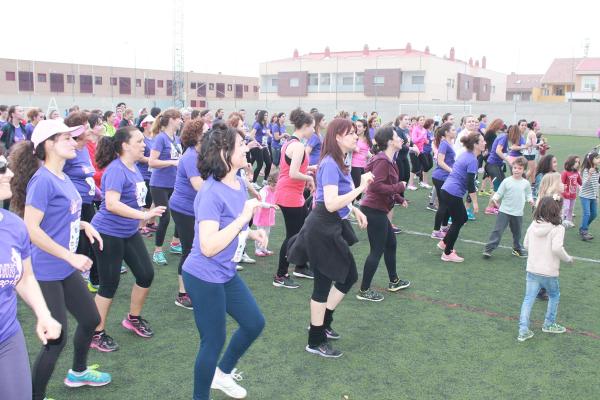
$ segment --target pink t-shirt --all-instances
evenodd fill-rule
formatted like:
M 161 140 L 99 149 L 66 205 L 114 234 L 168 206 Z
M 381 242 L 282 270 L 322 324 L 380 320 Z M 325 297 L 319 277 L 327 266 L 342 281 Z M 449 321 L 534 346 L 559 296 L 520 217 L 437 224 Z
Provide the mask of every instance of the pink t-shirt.
M 253 222 L 256 226 L 261 227 L 269 227 L 275 225 L 275 208 L 266 208 L 260 207 L 256 209 L 254 215 Z M 268 186 L 266 186 L 261 189 L 259 193 L 263 202 L 273 205 L 275 204 L 275 190 Z
M 352 155 L 352 159 L 351 166 L 356 167 L 365 168 L 367 163 L 367 157 L 370 149 L 368 144 L 363 140 L 359 139 L 357 143 L 357 147 L 355 151 Z

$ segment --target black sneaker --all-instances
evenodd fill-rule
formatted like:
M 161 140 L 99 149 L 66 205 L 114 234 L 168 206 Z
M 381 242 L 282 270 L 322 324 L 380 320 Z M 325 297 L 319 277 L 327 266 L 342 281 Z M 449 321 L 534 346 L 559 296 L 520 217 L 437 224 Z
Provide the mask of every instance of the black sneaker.
M 428 210 L 433 212 L 437 212 L 438 208 L 434 206 L 436 205 L 430 204 L 425 208 Z
M 364 290 L 366 291 L 359 290 L 356 296 L 357 299 L 359 300 L 375 302 L 379 302 L 384 300 L 384 296 L 382 294 L 375 290 L 368 288 L 370 289 Z
M 526 258 L 528 255 L 526 250 L 522 249 L 513 249 L 512 251 L 512 255 L 522 258 Z
M 327 358 L 340 358 L 343 354 L 341 351 L 333 349 L 328 342 L 325 342 L 320 345 L 315 347 L 307 345 L 305 349 L 307 352 L 321 356 Z
M 336 340 L 340 339 L 341 335 L 339 334 L 331 328 L 325 328 L 325 333 L 327 338 L 332 340 Z
M 282 277 L 276 276 L 273 279 L 273 286 L 278 287 L 282 287 L 286 288 L 295 289 L 300 287 L 300 285 L 296 283 L 295 282 L 289 275 L 286 275 Z
M 581 230 L 580 231 L 580 236 L 583 241 L 589 241 L 595 238 L 587 231 Z
M 398 226 L 394 225 L 392 225 L 392 230 L 394 234 L 398 234 L 402 233 L 402 229 Z
M 177 295 L 175 302 L 175 305 L 189 310 L 193 310 L 193 307 L 191 299 L 187 293 L 186 293 L 182 295 Z
M 108 335 L 104 331 L 93 335 L 92 340 L 89 347 L 95 349 L 101 352 L 113 352 L 119 350 L 119 345 L 114 341 L 112 337 Z
M 411 285 L 410 281 L 408 281 L 402 280 L 398 278 L 396 281 L 388 283 L 388 291 L 393 292 L 395 292 L 399 290 L 407 288 Z
M 484 259 L 488 259 L 492 257 L 492 252 L 487 250 L 484 250 L 482 253 L 482 255 Z
M 296 267 L 293 273 L 293 276 L 300 278 L 310 279 L 314 279 L 314 275 L 312 271 L 308 268 L 304 267 Z

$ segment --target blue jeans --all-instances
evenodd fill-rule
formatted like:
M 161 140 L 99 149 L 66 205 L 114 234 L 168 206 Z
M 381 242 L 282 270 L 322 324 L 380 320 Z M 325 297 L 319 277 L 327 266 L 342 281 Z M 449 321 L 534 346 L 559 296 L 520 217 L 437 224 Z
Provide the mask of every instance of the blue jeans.
M 583 214 L 581 222 L 580 231 L 587 231 L 590 225 L 597 215 L 597 199 L 591 199 L 580 197 L 582 206 Z
M 183 270 L 182 275 L 186 289 L 193 303 L 195 321 L 200 335 L 201 342 L 195 364 L 194 377 L 194 400 L 208 400 L 211 384 L 220 355 L 226 339 L 226 315 L 228 314 L 239 324 L 239 328 L 235 331 L 219 363 L 219 367 L 224 373 L 229 374 L 235 366 L 237 362 L 263 330 L 265 324 L 265 320 L 252 294 L 241 278 L 237 275 L 226 283 L 210 283 L 197 278 Z
M 558 277 L 551 277 L 543 276 L 527 272 L 526 275 L 526 286 L 525 297 L 521 309 L 519 324 L 519 334 L 524 334 L 528 329 L 531 310 L 541 287 L 545 288 L 549 297 L 548 305 L 544 323 L 544 326 L 548 326 L 555 323 L 560 296 L 559 282 Z

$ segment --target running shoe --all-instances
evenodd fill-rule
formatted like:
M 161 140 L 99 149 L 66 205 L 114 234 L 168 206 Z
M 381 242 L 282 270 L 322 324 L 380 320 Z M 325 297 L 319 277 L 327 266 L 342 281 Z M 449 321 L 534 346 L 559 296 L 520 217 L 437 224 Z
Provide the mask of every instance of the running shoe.
M 484 250 L 482 253 L 482 255 L 484 259 L 488 259 L 492 257 L 492 252 L 487 250 Z
M 92 293 L 97 293 L 99 288 L 99 285 L 95 285 L 89 280 L 87 280 L 87 287 L 89 292 Z
M 170 253 L 175 254 L 182 254 L 182 247 L 180 243 L 175 243 L 177 244 L 171 243 L 170 246 L 170 250 L 169 248 Z
M 440 231 L 443 233 L 447 233 L 449 230 L 449 226 L 441 226 Z M 449 223 L 450 224 L 451 224 L 450 220 Z
M 333 340 L 337 340 L 341 338 L 341 335 L 335 331 L 331 328 L 325 328 L 324 330 L 327 338 Z M 307 328 L 307 330 L 310 330 L 310 324 Z
M 554 323 L 549 325 L 545 325 L 542 327 L 542 331 L 546 333 L 558 333 L 556 334 L 564 333 L 566 332 L 566 328 L 556 323 Z
M 244 267 L 238 264 L 236 266 L 236 271 L 243 271 L 244 269 Z
M 419 189 L 415 186 L 413 185 L 409 185 L 405 188 L 408 190 L 415 191 Z
M 533 337 L 534 336 L 534 332 L 528 329 L 527 331 L 523 333 L 519 333 L 517 339 L 519 342 L 523 342 Z
M 164 252 L 160 251 L 156 252 L 154 252 L 153 255 L 152 259 L 154 263 L 155 263 L 158 265 L 167 265 L 168 263 L 166 258 L 164 254 Z
M 105 331 L 101 332 L 93 335 L 92 340 L 90 344 L 90 348 L 95 349 L 101 352 L 113 352 L 119 350 L 119 345 L 114 341 L 112 337 L 105 333 Z
M 477 220 L 476 219 L 475 215 L 472 209 L 468 208 L 470 209 L 467 209 L 467 214 L 468 220 L 473 221 Z
M 295 289 L 300 287 L 300 285 L 295 282 L 289 275 L 286 275 L 282 277 L 276 276 L 273 279 L 273 286 L 286 288 Z
M 262 189 L 262 186 L 259 184 L 255 182 L 254 184 L 253 182 L 252 186 L 254 187 L 254 189 L 258 191 Z
M 255 256 L 260 257 L 266 257 L 267 255 L 267 253 L 263 251 L 259 250 L 256 250 L 255 252 Z
M 76 372 L 70 369 L 69 370 L 65 379 L 64 380 L 65 385 L 69 387 L 94 386 L 94 387 L 107 385 L 112 379 L 110 373 L 101 372 L 96 369 L 100 366 L 96 365 L 88 366 L 86 370 L 82 372 Z
M 432 186 L 424 182 L 420 182 L 419 185 L 421 187 L 427 189 L 431 189 L 432 187 Z
M 310 279 L 314 279 L 314 275 L 312 271 L 308 268 L 304 267 L 296 267 L 293 273 L 293 276 L 300 278 Z
M 382 294 L 375 290 L 368 288 L 370 289 L 364 290 L 366 291 L 361 290 L 360 289 L 355 297 L 359 300 L 375 302 L 379 302 L 384 300 L 384 296 Z
M 307 352 L 321 356 L 327 358 L 339 358 L 344 354 L 340 351 L 332 348 L 330 344 L 327 341 L 318 346 L 310 346 L 308 345 L 304 348 Z
M 157 230 L 157 225 L 153 223 L 151 224 L 147 224 L 145 228 L 150 232 L 156 232 Z
M 455 250 L 454 250 L 448 255 L 447 255 L 444 253 L 442 253 L 441 258 L 442 261 L 449 262 L 460 263 L 464 261 L 464 258 L 461 257 L 457 255 Z
M 120 270 L 120 274 L 124 274 L 128 272 L 128 271 L 125 265 L 121 265 Z
M 150 231 L 147 227 L 143 227 L 139 229 L 141 235 L 146 238 L 151 238 L 153 235 L 152 231 Z
M 437 248 L 443 251 L 445 250 L 446 246 L 446 244 L 442 241 L 444 240 L 440 240 L 437 244 Z
M 512 251 L 512 255 L 522 258 L 527 258 L 528 256 L 528 254 L 526 250 L 524 249 L 513 249 Z
M 400 280 L 402 279 L 397 278 L 396 281 L 390 282 L 388 284 L 388 291 L 393 292 L 395 292 L 399 290 L 407 288 L 411 285 L 410 281 Z
M 396 225 L 392 225 L 392 230 L 394 234 L 398 234 L 402 233 L 402 229 L 398 226 Z
M 243 263 L 253 264 L 257 261 L 251 258 L 250 258 L 246 252 L 244 252 L 241 258 L 240 262 Z
M 437 207 L 433 204 L 427 204 L 429 205 L 425 208 L 430 211 L 437 212 Z
M 191 299 L 187 293 L 184 293 L 186 294 L 176 296 L 175 305 L 189 310 L 193 310 L 193 307 Z
M 215 389 L 220 390 L 228 396 L 235 399 L 244 399 L 247 395 L 247 391 L 241 386 L 236 382 L 236 377 L 238 381 L 242 379 L 240 374 L 236 374 L 236 376 L 234 379 L 234 370 L 232 373 L 228 374 L 223 373 L 218 367 L 214 375 L 211 385 L 211 389 Z
M 274 254 L 274 252 L 267 249 L 265 252 L 267 256 L 275 255 Z
M 437 231 L 433 230 L 430 236 L 433 239 L 442 240 L 446 235 L 446 233 L 445 233 L 440 230 L 441 231 Z
M 149 325 L 147 320 L 144 319 L 140 316 L 136 318 L 132 318 L 128 313 L 126 317 L 122 322 L 122 325 L 124 328 L 133 332 L 139 336 L 145 338 L 149 338 L 153 336 L 153 332 Z

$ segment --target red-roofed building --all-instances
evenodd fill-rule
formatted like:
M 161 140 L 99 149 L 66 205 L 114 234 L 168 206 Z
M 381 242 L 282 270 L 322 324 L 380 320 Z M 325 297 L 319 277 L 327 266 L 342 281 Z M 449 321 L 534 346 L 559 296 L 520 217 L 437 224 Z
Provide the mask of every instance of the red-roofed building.
M 568 101 L 583 101 L 587 102 L 592 101 L 600 101 L 600 58 L 584 58 L 579 62 L 575 68 L 575 90 L 567 93 L 566 96 Z
M 512 73 L 507 76 L 506 99 L 508 101 L 532 101 L 532 93 L 534 89 L 542 87 L 540 81 L 543 75 L 539 74 L 518 74 Z
M 366 44 L 361 50 L 332 52 L 328 46 L 324 52 L 301 55 L 295 50 L 290 58 L 260 63 L 260 97 L 275 100 L 293 97 L 301 97 L 310 100 L 363 100 L 374 97 L 396 98 L 401 101 L 505 101 L 506 75 L 488 69 L 485 57 L 479 62 L 469 63 L 456 58 L 454 48 L 450 49 L 448 57 L 432 54 L 427 46 L 424 51 L 417 50 L 408 43 L 403 49 L 370 49 Z
M 534 90 L 532 96 L 534 101 L 547 102 L 564 102 L 566 99 L 566 93 L 574 91 L 575 85 L 575 70 L 577 65 L 581 62 L 582 58 L 556 58 L 541 79 L 541 88 L 538 90 Z

